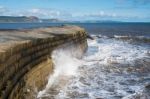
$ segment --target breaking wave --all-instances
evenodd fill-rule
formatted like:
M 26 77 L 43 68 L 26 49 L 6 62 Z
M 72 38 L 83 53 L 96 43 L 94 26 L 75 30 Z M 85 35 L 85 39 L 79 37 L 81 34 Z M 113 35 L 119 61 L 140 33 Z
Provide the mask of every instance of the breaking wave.
M 133 36 L 125 35 L 116 35 L 112 36 L 98 35 L 92 35 L 94 39 L 95 38 L 114 38 L 118 40 L 123 40 L 133 42 L 147 43 L 150 43 L 150 37 L 142 36 L 135 36 L 131 35 Z
M 55 70 L 53 75 L 49 77 L 49 81 L 46 87 L 43 91 L 39 92 L 38 97 L 40 99 L 97 99 L 133 99 L 149 99 L 150 95 L 150 73 L 149 75 L 150 69 L 149 65 L 150 63 L 150 47 L 132 43 L 127 40 L 118 40 L 118 38 L 127 38 L 129 37 L 116 36 L 112 38 L 105 36 L 93 35 L 94 40 L 88 40 L 88 45 L 89 47 L 87 52 L 82 59 L 78 59 L 70 54 L 69 55 L 70 51 L 58 50 L 53 53 L 53 58 L 55 66 Z

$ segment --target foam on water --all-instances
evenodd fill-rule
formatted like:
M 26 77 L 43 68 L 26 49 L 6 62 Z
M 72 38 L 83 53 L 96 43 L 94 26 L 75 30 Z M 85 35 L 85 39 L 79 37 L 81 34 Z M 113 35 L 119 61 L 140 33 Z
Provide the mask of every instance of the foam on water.
M 88 43 L 90 47 L 89 49 L 93 49 L 94 46 L 96 50 L 97 48 L 97 53 L 96 51 L 91 55 L 85 58 L 88 60 L 88 59 L 90 60 L 94 59 L 95 60 L 99 60 L 100 63 L 102 63 L 106 64 L 110 62 L 119 63 L 127 63 L 132 62 L 137 59 L 140 59 L 144 57 L 149 57 L 145 54 L 150 53 L 148 52 L 150 51 L 145 48 L 144 47 L 130 44 L 128 42 L 120 41 L 113 39 L 105 39 L 101 38 L 103 39 L 92 40 L 94 41 L 91 40 L 87 42 L 90 42 Z M 89 50 L 89 54 L 91 51 L 92 50 Z
M 53 57 L 55 66 L 55 70 L 53 75 L 49 77 L 49 82 L 44 90 L 39 93 L 38 97 L 42 98 L 43 96 L 49 99 L 67 99 L 65 98 L 72 99 L 93 99 L 97 98 L 108 99 L 137 99 L 133 97 L 136 97 L 144 99 L 149 99 L 149 95 L 146 90 L 144 86 L 145 86 L 145 83 L 150 83 L 150 73 L 149 75 L 150 69 L 149 65 L 150 63 L 150 51 L 149 47 L 144 47 L 139 45 L 133 44 L 128 43 L 130 42 L 125 41 L 121 41 L 114 38 L 109 38 L 105 37 L 99 38 L 95 36 L 94 35 L 95 40 L 88 40 L 88 43 L 89 47 L 87 53 L 82 60 L 76 59 L 74 56 L 70 55 L 64 51 L 57 51 L 53 53 Z M 64 78 L 68 78 L 66 79 L 65 80 L 65 84 L 63 84 L 64 82 Z M 52 89 L 52 85 L 57 85 L 53 87 L 54 89 Z M 55 94 L 53 90 L 55 89 Z
M 57 49 L 59 50 L 55 50 L 52 55 L 52 57 L 54 64 L 54 73 L 51 75 L 50 76 L 48 82 L 48 84 L 47 84 L 45 89 L 44 90 L 39 92 L 37 98 L 41 98 L 46 95 L 47 97 L 48 90 L 52 87 L 54 87 L 59 84 L 61 79 L 62 81 L 61 77 L 65 77 L 63 78 L 67 77 L 66 78 L 71 76 L 76 75 L 78 67 L 79 66 L 82 64 L 81 61 L 80 61 L 76 58 L 74 56 L 71 51 L 70 51 L 66 49 L 67 50 Z

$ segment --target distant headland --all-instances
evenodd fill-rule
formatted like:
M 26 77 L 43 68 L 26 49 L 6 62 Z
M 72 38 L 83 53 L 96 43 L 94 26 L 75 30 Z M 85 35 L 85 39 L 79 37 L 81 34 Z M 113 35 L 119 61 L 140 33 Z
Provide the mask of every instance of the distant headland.
M 57 19 L 41 19 L 35 16 L 0 16 L 0 23 L 24 23 L 37 22 L 64 22 L 64 21 Z
M 91 19 L 87 20 L 66 20 L 55 18 L 41 18 L 34 16 L 0 16 L 0 23 L 150 23 L 148 22 L 130 22 L 122 21 L 108 20 L 89 20 Z
M 46 18 L 46 19 L 35 17 L 37 16 L 0 16 L 0 23 L 31 23 L 29 22 L 33 23 L 31 22 L 40 23 L 117 23 L 121 21 L 104 20 L 84 20 L 80 21 L 68 20 L 63 20 L 55 18 Z

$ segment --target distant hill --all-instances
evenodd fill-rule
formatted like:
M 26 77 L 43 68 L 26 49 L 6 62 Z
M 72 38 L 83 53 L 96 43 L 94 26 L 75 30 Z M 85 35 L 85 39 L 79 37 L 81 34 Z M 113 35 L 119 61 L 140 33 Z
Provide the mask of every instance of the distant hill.
M 67 22 L 67 21 L 56 19 L 41 19 L 41 22 L 45 23 L 50 22 L 54 23 L 63 22 Z
M 66 21 L 58 19 L 52 18 L 54 19 L 41 19 L 37 17 L 33 16 L 28 16 L 30 17 L 24 16 L 0 16 L 0 23 L 26 23 L 35 22 L 39 23 L 37 22 L 44 23 L 115 23 L 120 21 L 105 20 L 91 20 L 77 21 Z
M 118 21 L 106 20 L 84 20 L 82 21 L 68 21 L 71 23 L 120 23 L 122 21 Z
M 37 17 L 33 16 L 28 16 L 30 17 L 24 16 L 0 16 L 0 23 L 16 23 L 21 22 L 19 23 L 27 22 L 25 23 L 30 22 L 34 22 L 47 23 L 51 23 L 49 22 L 53 23 L 62 22 L 66 22 L 58 19 L 41 19 Z
M 0 23 L 7 23 L 11 22 L 9 23 L 14 22 L 39 22 L 40 20 L 40 19 L 34 16 L 27 17 L 25 16 L 18 17 L 17 15 L 17 17 L 13 16 L 0 16 Z

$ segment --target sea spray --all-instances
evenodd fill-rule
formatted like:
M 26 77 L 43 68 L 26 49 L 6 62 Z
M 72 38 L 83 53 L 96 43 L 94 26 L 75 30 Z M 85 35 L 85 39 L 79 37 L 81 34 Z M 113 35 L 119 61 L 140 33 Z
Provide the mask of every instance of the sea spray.
M 67 84 L 62 88 L 58 88 L 59 93 L 55 93 L 54 89 L 56 91 L 58 86 L 58 83 L 62 86 L 63 86 L 62 79 L 61 82 L 62 83 L 57 82 L 57 83 L 52 80 L 53 82 L 52 86 L 47 89 L 46 96 L 44 96 L 48 99 L 94 99 L 98 98 L 107 99 L 137 99 L 133 97 L 140 97 L 142 99 L 150 99 L 144 97 L 150 97 L 148 93 L 145 89 L 145 83 L 149 83 L 150 81 L 150 73 L 149 75 L 150 69 L 149 65 L 150 59 L 149 53 L 149 47 L 141 46 L 143 45 L 134 44 L 124 40 L 120 40 L 113 38 L 102 37 L 100 38 L 96 36 L 93 36 L 94 40 L 88 40 L 88 45 L 89 47 L 87 52 L 85 56 L 81 59 L 80 58 L 79 64 L 80 62 L 82 63 L 76 66 L 79 68 L 76 68 L 75 73 L 67 73 L 65 74 L 73 75 L 72 78 L 67 79 Z M 64 76 L 59 76 L 56 80 L 56 81 L 60 81 L 60 80 L 57 79 L 63 78 L 64 80 Z M 52 88 L 55 83 L 57 86 L 52 89 L 50 88 Z M 75 66 L 73 61 L 72 67 L 73 66 Z M 54 55 L 58 57 L 60 56 L 58 55 Z M 70 58 L 74 60 L 74 57 Z M 79 60 L 77 59 L 75 58 L 75 60 Z M 66 53 L 65 56 L 66 58 Z M 69 61 L 72 63 L 70 60 Z
M 55 99 L 90 99 L 100 98 L 105 99 L 119 99 L 127 97 L 133 94 L 133 96 L 138 94 L 134 94 L 136 93 L 141 93 L 141 90 L 144 90 L 144 86 L 145 82 L 149 82 L 150 76 L 148 70 L 150 69 L 148 64 L 149 60 L 149 56 L 146 53 L 150 50 L 142 46 L 130 43 L 130 42 L 126 41 L 122 41 L 112 38 L 105 38 L 107 37 L 99 38 L 95 36 L 94 35 L 94 40 L 88 40 L 88 45 L 89 47 L 87 53 L 83 58 L 84 62 L 82 66 L 79 67 L 78 71 L 78 75 L 72 79 L 69 80 L 69 82 L 64 89 L 60 91 L 61 92 L 56 95 L 55 94 Z M 145 92 L 144 97 L 148 96 Z M 149 98 L 145 98 L 143 99 L 147 99 Z
M 92 54 L 85 58 L 88 60 L 92 60 L 91 61 L 97 60 L 97 61 L 102 64 L 119 63 L 123 64 L 124 62 L 124 64 L 133 63 L 135 60 L 144 58 L 145 57 L 150 57 L 146 55 L 149 51 L 148 49 L 138 45 L 133 45 L 128 42 L 122 41 L 117 40 L 112 38 L 113 39 L 104 38 L 98 39 L 100 38 L 95 38 L 95 40 L 89 40 L 88 43 L 89 47 L 88 50 L 89 48 L 88 54 Z
M 69 49 L 59 49 L 55 50 L 52 54 L 52 58 L 54 65 L 54 72 L 53 74 L 49 76 L 48 83 L 45 88 L 45 89 L 39 92 L 37 96 L 38 99 L 42 98 L 43 97 L 48 95 L 48 93 L 47 93 L 50 89 L 51 88 L 56 86 L 60 84 L 58 83 L 62 83 L 62 80 L 66 80 L 67 83 L 67 78 L 69 78 L 69 77 L 77 75 L 76 72 L 78 67 L 82 65 L 82 61 L 77 58 L 78 55 L 82 53 L 78 51 L 80 50 L 78 50 L 72 47 L 71 49 L 67 48 Z M 62 87 L 65 85 L 60 86 Z

